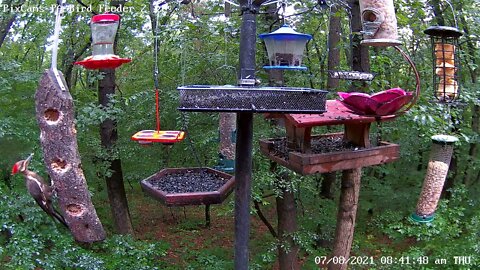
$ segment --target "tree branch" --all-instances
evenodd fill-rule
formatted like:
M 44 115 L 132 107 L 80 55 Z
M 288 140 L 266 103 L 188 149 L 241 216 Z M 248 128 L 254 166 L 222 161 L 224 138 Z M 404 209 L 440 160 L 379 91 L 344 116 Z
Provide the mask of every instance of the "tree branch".
M 262 211 L 261 210 L 259 203 L 257 200 L 254 200 L 254 205 L 257 214 L 262 221 L 267 227 L 273 237 L 277 238 L 277 233 L 271 224 L 264 215 Z

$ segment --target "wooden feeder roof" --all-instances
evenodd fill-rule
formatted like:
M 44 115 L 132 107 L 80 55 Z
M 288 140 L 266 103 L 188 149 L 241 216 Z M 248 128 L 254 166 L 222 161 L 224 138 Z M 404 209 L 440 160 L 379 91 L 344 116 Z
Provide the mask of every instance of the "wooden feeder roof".
M 285 117 L 290 123 L 296 127 L 305 128 L 317 126 L 339 125 L 352 124 L 363 124 L 372 123 L 378 121 L 385 121 L 392 120 L 396 117 L 395 115 L 379 116 L 374 117 L 370 116 L 363 116 L 355 114 L 341 103 L 340 101 L 336 100 L 327 100 L 326 105 L 327 112 L 320 114 L 286 114 Z

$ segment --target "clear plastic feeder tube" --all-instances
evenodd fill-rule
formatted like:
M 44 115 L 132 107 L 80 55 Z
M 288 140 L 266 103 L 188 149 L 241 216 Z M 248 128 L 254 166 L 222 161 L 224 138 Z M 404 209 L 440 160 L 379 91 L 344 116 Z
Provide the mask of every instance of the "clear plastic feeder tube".
M 92 18 L 91 28 L 92 34 L 92 44 L 93 56 L 112 55 L 114 54 L 113 46 L 115 38 L 119 23 L 119 16 L 114 14 L 100 14 L 102 15 L 97 15 Z
M 455 136 L 441 135 L 436 135 L 432 137 L 432 148 L 430 153 L 430 157 L 427 170 L 422 189 L 417 205 L 416 210 L 412 217 L 413 220 L 419 222 L 429 222 L 433 220 L 433 217 L 436 210 L 448 171 L 454 147 L 454 143 L 459 140 Z

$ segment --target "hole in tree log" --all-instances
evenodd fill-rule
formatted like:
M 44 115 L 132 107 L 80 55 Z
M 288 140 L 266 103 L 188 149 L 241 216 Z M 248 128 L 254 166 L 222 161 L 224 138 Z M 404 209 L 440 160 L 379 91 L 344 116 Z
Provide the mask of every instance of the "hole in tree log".
M 69 170 L 71 166 L 64 160 L 62 159 L 56 159 L 51 163 L 51 167 L 54 172 L 59 173 L 64 173 L 68 170 Z
M 84 206 L 80 204 L 69 204 L 67 207 L 67 213 L 72 216 L 77 216 L 75 217 L 82 216 L 84 214 L 85 210 L 86 210 Z
M 365 10 L 363 14 L 363 17 L 364 21 L 370 22 L 374 22 L 377 21 L 377 16 L 374 12 L 369 10 Z
M 50 125 L 57 124 L 61 118 L 61 114 L 57 109 L 49 108 L 44 113 L 44 117 L 47 123 L 48 124 Z

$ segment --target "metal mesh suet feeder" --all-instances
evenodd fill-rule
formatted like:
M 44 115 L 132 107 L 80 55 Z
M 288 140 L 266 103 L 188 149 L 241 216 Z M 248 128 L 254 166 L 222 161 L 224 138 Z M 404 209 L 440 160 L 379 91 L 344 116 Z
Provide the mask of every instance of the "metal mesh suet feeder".
M 265 69 L 280 69 L 303 70 L 307 70 L 307 68 L 302 65 L 302 59 L 307 42 L 313 37 L 308 34 L 299 33 L 294 30 L 288 25 L 285 24 L 277 30 L 271 33 L 264 34 L 260 34 L 259 38 L 264 40 L 268 55 L 269 65 L 262 67 Z
M 75 62 L 76 65 L 81 65 L 87 69 L 113 69 L 131 61 L 129 58 L 122 58 L 114 54 L 114 43 L 120 20 L 120 16 L 116 14 L 110 14 L 106 13 L 93 16 L 91 20 L 92 44 L 92 56 L 90 56 L 81 61 Z
M 361 42 L 362 45 L 375 46 L 397 46 L 402 43 L 398 40 L 397 22 L 394 7 L 393 0 L 359 0 L 361 16 L 363 40 Z
M 458 41 L 459 37 L 463 35 L 457 28 L 446 26 L 431 26 L 424 31 L 425 34 L 429 35 L 431 39 L 433 66 L 433 82 L 435 98 L 439 101 L 449 103 L 458 99 L 460 92 L 460 86 L 458 81 L 460 69 L 460 63 Z
M 445 180 L 447 176 L 450 163 L 453 153 L 454 143 L 459 140 L 455 136 L 441 135 L 436 135 L 432 137 L 433 146 L 430 153 L 430 157 L 426 174 L 419 199 L 417 205 L 415 213 L 411 214 L 411 219 L 416 222 L 427 223 L 432 221 L 441 195 Z

